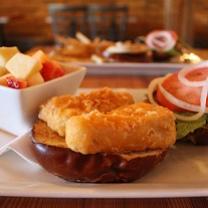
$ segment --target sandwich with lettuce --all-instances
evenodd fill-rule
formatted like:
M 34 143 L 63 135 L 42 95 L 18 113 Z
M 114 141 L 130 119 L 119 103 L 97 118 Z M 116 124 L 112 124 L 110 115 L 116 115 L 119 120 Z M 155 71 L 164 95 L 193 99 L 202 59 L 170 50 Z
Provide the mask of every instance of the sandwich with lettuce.
M 204 61 L 204 62 L 186 67 L 179 71 L 165 76 L 154 79 L 149 85 L 147 94 L 150 102 L 154 104 L 160 105 L 166 107 L 174 112 L 176 125 L 177 137 L 178 140 L 189 140 L 196 144 L 204 145 L 208 145 L 208 84 L 208 61 Z

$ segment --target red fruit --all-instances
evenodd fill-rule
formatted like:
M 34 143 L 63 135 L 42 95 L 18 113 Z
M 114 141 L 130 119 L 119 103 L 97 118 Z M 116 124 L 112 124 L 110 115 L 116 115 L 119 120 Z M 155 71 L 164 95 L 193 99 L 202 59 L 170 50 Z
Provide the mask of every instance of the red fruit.
M 47 61 L 42 64 L 43 66 L 41 71 L 41 75 L 42 75 L 45 81 L 47 81 L 63 76 L 65 73 L 64 69 L 56 62 L 54 61 L 49 60 L 51 61 Z
M 8 76 L 10 77 L 6 77 L 7 86 L 11 88 L 17 89 L 26 88 L 27 86 L 27 82 L 24 80 L 20 80 L 12 76 Z

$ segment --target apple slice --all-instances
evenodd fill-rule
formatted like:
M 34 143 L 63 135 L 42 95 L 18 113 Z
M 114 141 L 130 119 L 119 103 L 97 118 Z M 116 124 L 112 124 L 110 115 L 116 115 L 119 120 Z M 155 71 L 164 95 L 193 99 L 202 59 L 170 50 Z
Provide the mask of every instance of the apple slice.
M 33 58 L 42 63 L 46 62 L 48 60 L 48 56 L 41 50 L 39 50 L 35 52 L 32 56 Z
M 18 47 L 0 47 L 0 65 L 1 67 L 5 67 L 6 64 L 9 59 L 17 53 L 20 51 L 16 48 Z
M 33 75 L 27 80 L 28 82 L 28 86 L 32 86 L 44 83 L 44 80 L 41 74 L 39 72 Z
M 41 73 L 45 81 L 51 80 L 62 76 L 66 73 L 65 72 L 64 70 L 58 62 L 50 60 L 49 60 L 44 63 L 43 62 L 43 66 L 41 72 Z
M 25 55 L 21 53 L 17 53 L 7 62 L 6 67 L 8 71 L 18 79 L 21 79 L 26 80 L 31 76 L 36 73 L 40 71 L 42 67 L 42 65 L 41 63 L 30 56 L 29 55 Z

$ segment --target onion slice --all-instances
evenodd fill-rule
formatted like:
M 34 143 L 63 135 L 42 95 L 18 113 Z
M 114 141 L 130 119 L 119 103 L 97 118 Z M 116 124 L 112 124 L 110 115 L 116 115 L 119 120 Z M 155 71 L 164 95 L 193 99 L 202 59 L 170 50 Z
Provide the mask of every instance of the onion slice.
M 178 74 L 178 78 L 180 82 L 187 86 L 192 87 L 201 87 L 205 85 L 207 81 L 208 80 L 200 81 L 191 81 L 186 78 L 186 75 L 193 71 L 203 67 L 208 67 L 208 61 L 203 61 L 205 62 L 202 62 L 198 64 L 193 65 L 190 67 L 186 67 L 181 70 Z
M 171 75 L 172 74 L 170 74 L 163 78 L 160 78 L 162 77 L 154 79 L 149 85 L 147 94 L 149 101 L 153 104 L 159 105 L 154 98 L 154 93 L 157 88 L 159 88 L 164 97 L 170 102 L 175 105 L 183 109 L 194 112 L 198 112 L 195 114 L 190 116 L 182 115 L 174 112 L 176 119 L 184 121 L 193 121 L 198 119 L 206 112 L 208 112 L 208 108 L 206 108 L 206 102 L 208 91 L 208 79 L 207 77 L 206 83 L 207 84 L 203 86 L 201 95 L 200 100 L 200 106 L 195 105 L 182 101 L 171 94 L 162 87 L 162 83 L 167 77 Z
M 176 113 L 174 113 L 176 117 L 176 119 L 184 121 L 193 121 L 199 119 L 205 112 L 206 108 L 206 104 L 205 102 L 205 106 L 204 110 L 202 110 L 202 106 L 198 106 L 190 104 L 186 102 L 180 100 L 175 97 L 168 92 L 160 85 L 158 86 L 161 92 L 166 99 L 173 104 L 183 109 L 185 109 L 189 111 L 197 112 L 199 112 L 195 114 L 190 116 L 187 116 Z M 208 92 L 208 87 L 207 90 Z M 204 108 L 204 105 L 203 106 Z
M 206 80 L 206 84 L 202 89 L 200 101 L 200 111 L 197 113 L 191 116 L 185 116 L 178 114 L 175 113 L 176 118 L 180 120 L 187 121 L 191 121 L 199 119 L 204 114 L 206 110 L 206 104 L 208 89 L 208 77 Z
M 183 121 L 193 121 L 197 120 L 203 116 L 204 112 L 201 112 L 201 111 L 191 116 L 187 116 L 176 113 L 174 113 L 176 118 L 177 119 Z
M 201 111 L 201 107 L 199 106 L 188 103 L 177 98 L 171 94 L 166 90 L 163 88 L 161 84 L 157 86 L 159 87 L 159 88 L 164 97 L 171 103 L 178 107 L 188 111 L 197 112 Z M 205 110 L 208 111 L 208 109 Z
M 157 51 L 165 52 L 170 50 L 175 46 L 176 42 L 176 40 L 173 36 L 170 31 L 154 31 L 150 33 L 147 36 L 145 41 L 148 47 Z M 163 38 L 163 40 L 159 40 L 159 38 Z
M 206 111 L 206 105 L 208 90 L 208 78 L 207 76 L 204 86 L 202 88 L 200 100 L 201 107 L 201 111 L 204 112 Z
M 164 78 L 160 77 L 161 78 L 157 78 L 153 80 L 152 80 L 148 87 L 147 95 L 150 102 L 151 103 L 157 105 L 159 104 L 155 101 L 154 97 L 154 93 L 156 90 L 159 84 L 160 83 L 161 83 Z
M 200 108 L 199 113 L 202 112 L 204 113 L 207 112 L 206 104 L 208 93 L 208 78 L 207 76 L 206 80 L 200 81 L 192 81 L 187 78 L 186 75 L 193 71 L 203 67 L 208 67 L 208 61 L 205 61 L 198 64 L 196 64 L 190 67 L 186 67 L 181 70 L 178 74 L 178 79 L 185 85 L 191 87 L 202 87 L 200 99 Z

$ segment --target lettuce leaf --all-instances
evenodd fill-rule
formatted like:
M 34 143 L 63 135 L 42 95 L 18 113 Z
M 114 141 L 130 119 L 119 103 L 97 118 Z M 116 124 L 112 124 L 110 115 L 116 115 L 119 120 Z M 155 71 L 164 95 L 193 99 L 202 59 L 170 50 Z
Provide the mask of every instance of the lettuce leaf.
M 202 117 L 197 120 L 189 122 L 184 121 L 176 120 L 176 126 L 177 136 L 177 140 L 182 138 L 189 134 L 189 133 L 193 132 L 197 129 L 202 127 L 205 126 L 208 120 L 208 115 L 206 114 L 205 113 Z

